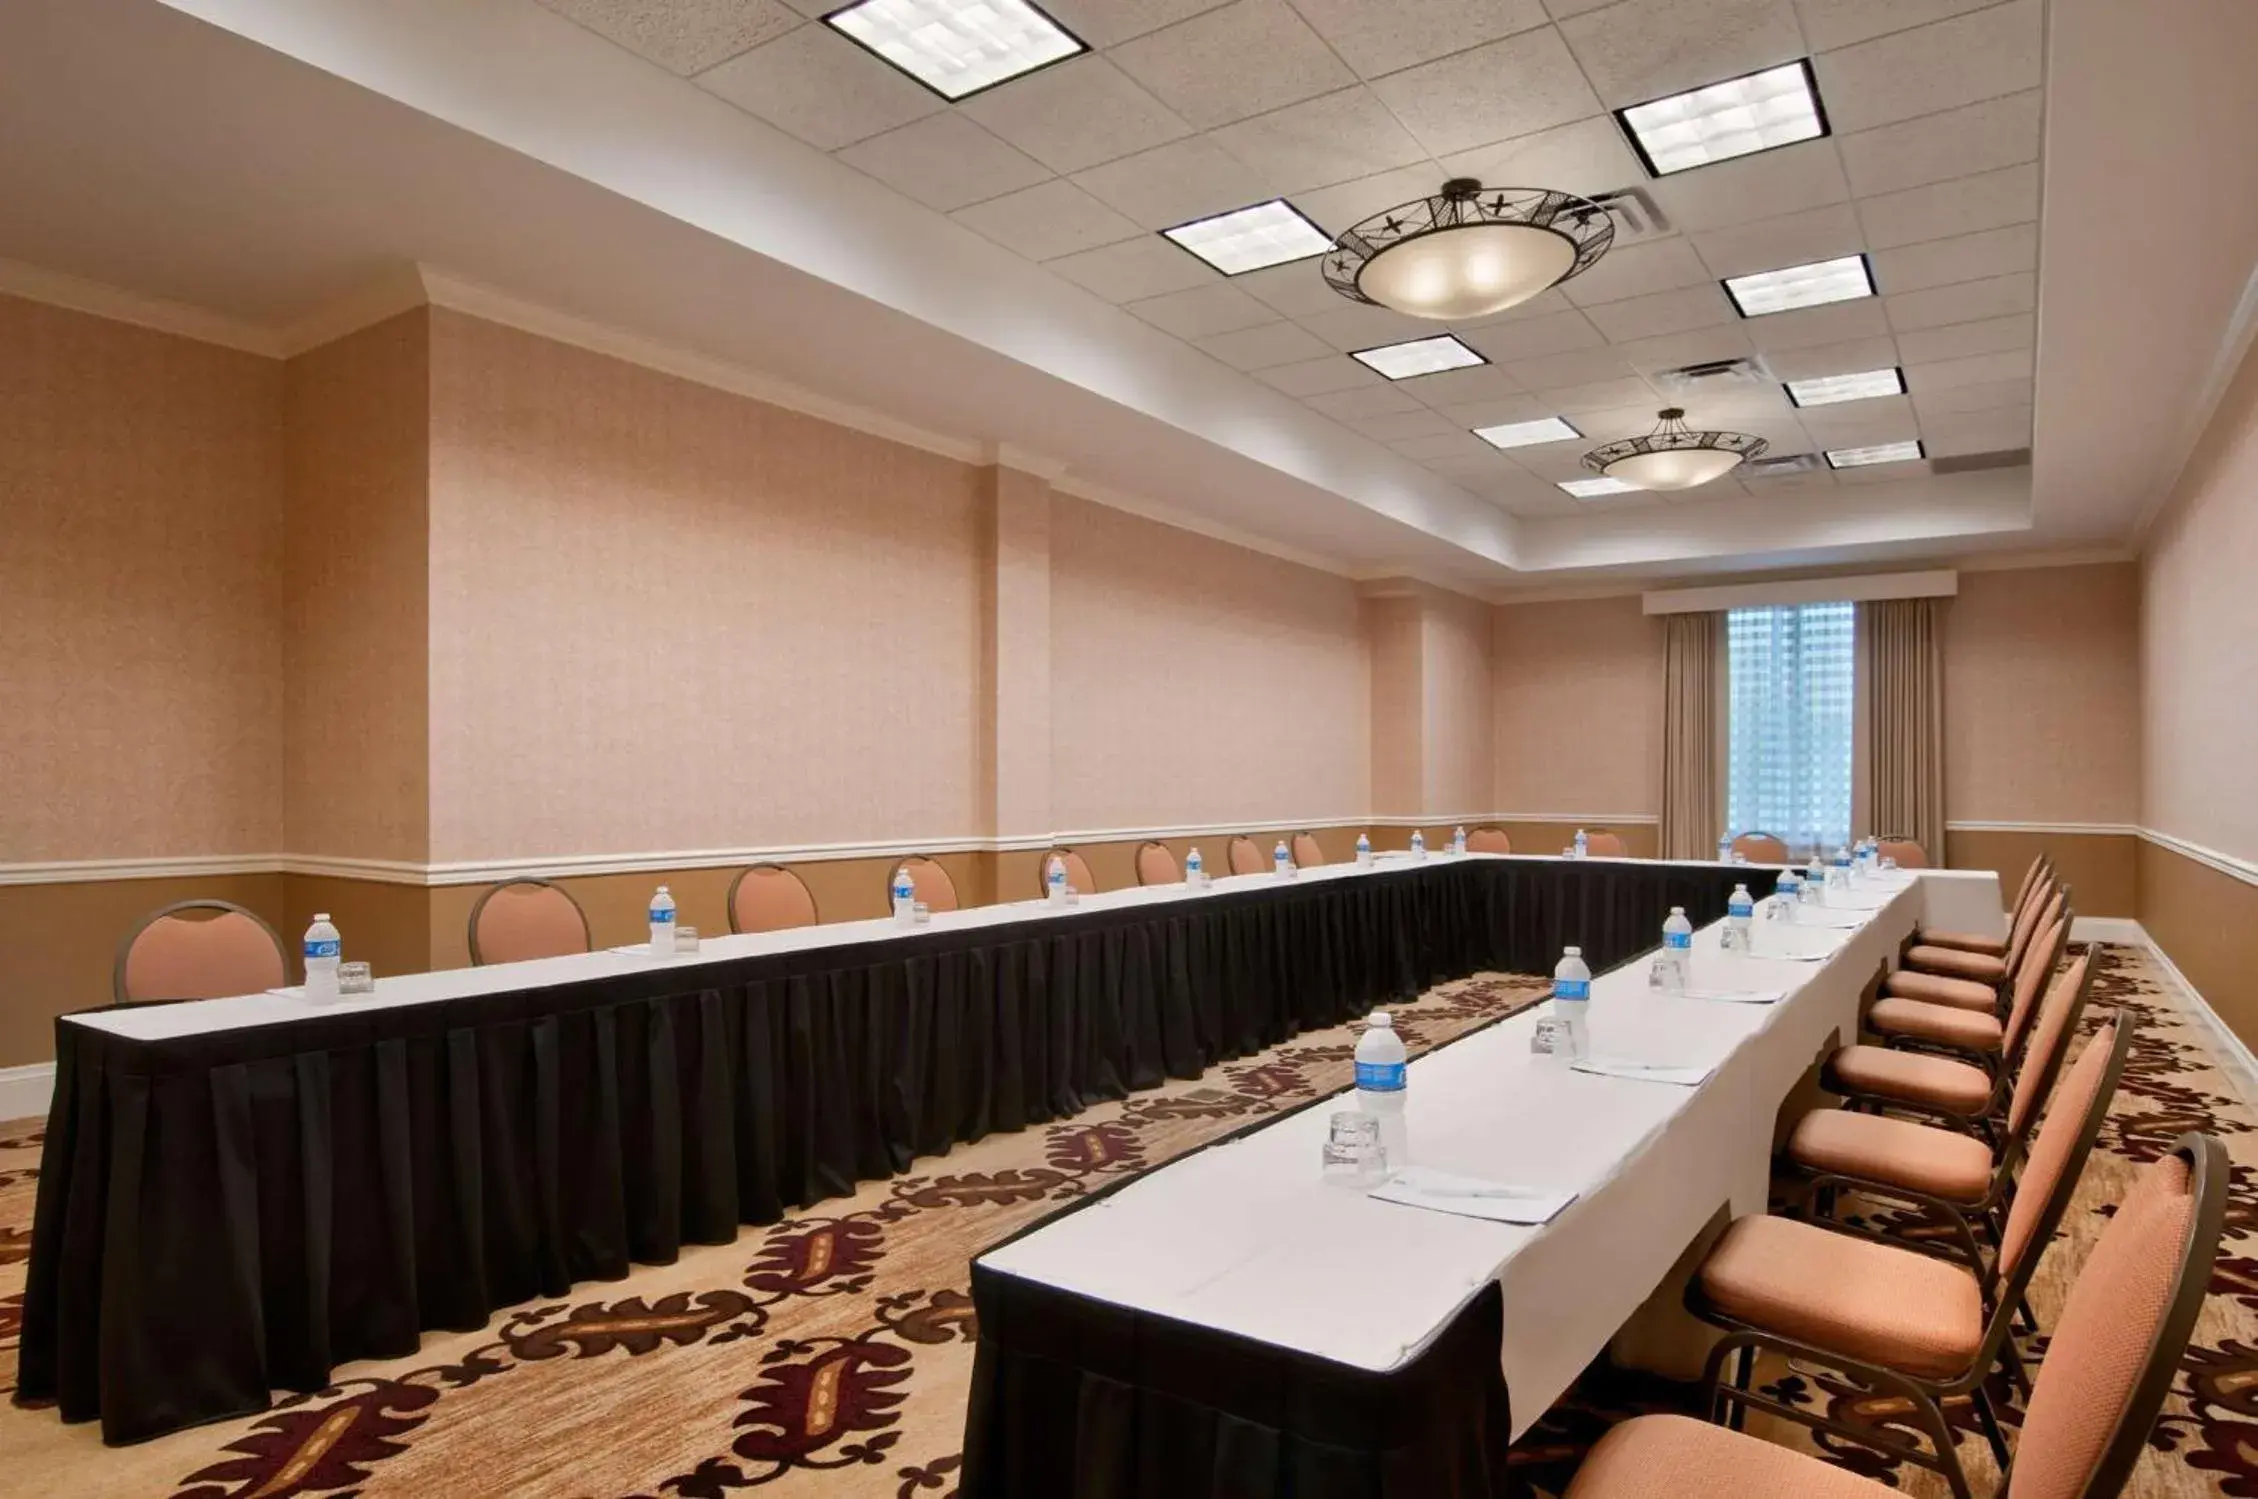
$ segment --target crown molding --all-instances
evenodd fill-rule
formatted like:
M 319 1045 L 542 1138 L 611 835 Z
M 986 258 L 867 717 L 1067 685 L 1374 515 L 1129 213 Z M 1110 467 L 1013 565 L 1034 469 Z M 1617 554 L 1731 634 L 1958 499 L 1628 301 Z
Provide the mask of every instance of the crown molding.
M 421 266 L 407 265 L 395 268 L 358 289 L 294 321 L 275 336 L 281 357 L 295 357 L 429 304 L 431 300 Z
M 1355 580 L 1358 572 L 1343 560 L 1310 552 L 1183 511 L 1177 507 L 1127 494 L 1069 474 L 1051 483 L 1054 491 L 1141 517 L 1178 530 L 1186 531 L 1318 571 Z
M 0 259 L 0 293 L 268 358 L 282 357 L 281 339 L 270 329 L 185 304 L 134 292 L 17 261 Z

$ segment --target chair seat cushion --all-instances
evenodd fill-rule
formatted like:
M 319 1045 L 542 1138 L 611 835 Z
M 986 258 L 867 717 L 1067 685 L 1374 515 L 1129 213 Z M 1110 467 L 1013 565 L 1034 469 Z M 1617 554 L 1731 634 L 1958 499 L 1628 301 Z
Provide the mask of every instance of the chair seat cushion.
M 1994 1169 L 1992 1154 L 1977 1138 L 1911 1121 L 1839 1109 L 1814 1109 L 1801 1119 L 1789 1137 L 1785 1153 L 1796 1165 L 1815 1173 L 1831 1173 L 1920 1192 L 1955 1203 L 1981 1202 L 1991 1186 Z
M 1952 1262 L 1791 1219 L 1754 1215 L 1733 1222 L 1697 1272 L 1700 1289 L 1714 1307 L 1729 1319 L 1823 1349 L 1916 1376 L 1943 1379 L 1965 1372 L 1977 1357 L 1985 1328 L 1979 1283 L 1967 1270 Z
M 1587 1454 L 1567 1491 L 1567 1499 L 1886 1499 L 1894 1490 L 1822 1460 L 1747 1434 L 1680 1415 L 1647 1415 L 1616 1424 Z
M 2006 978 L 2005 957 L 1936 945 L 1923 944 L 1912 947 L 1903 958 L 1904 966 L 1920 972 L 1970 980 L 1996 986 Z
M 1975 1052 L 1998 1053 L 2003 1047 L 2004 1027 L 1994 1015 L 1912 999 L 1885 997 L 1872 1005 L 1866 1021 L 1873 1031 L 1886 1037 L 1910 1037 Z
M 1981 1112 L 1991 1097 L 1992 1082 L 1986 1073 L 1974 1065 L 1916 1052 L 1862 1044 L 1839 1049 L 1828 1061 L 1826 1081 L 1832 1091 L 1931 1106 L 1964 1116 Z
M 1965 952 L 1980 953 L 2003 958 L 2008 946 L 2007 938 L 1946 931 L 1932 932 L 1923 929 L 1916 934 L 1916 944 L 1957 949 Z
M 1945 1005 L 1990 1014 L 1998 1011 L 1998 994 L 1994 987 L 1967 980 L 1899 969 L 1889 974 L 1884 982 L 1883 993 L 1888 996 Z

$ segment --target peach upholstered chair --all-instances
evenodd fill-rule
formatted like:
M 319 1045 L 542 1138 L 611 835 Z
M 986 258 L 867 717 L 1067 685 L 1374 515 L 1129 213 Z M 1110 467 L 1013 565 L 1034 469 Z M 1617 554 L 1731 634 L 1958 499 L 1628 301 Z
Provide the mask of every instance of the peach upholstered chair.
M 1036 873 L 1038 895 L 1047 895 L 1049 869 L 1054 857 L 1065 862 L 1067 883 L 1075 892 L 1082 894 L 1094 893 L 1096 889 L 1094 878 L 1085 859 L 1070 847 L 1054 846 L 1044 854 L 1038 863 Z
M 1901 966 L 1909 970 L 1994 985 L 2000 984 L 2060 887 L 2050 867 L 2022 897 L 2010 919 L 2008 938 L 1994 950 L 1931 941 L 1924 935 L 1917 937 L 1901 956 Z
M 113 999 L 119 1004 L 145 1004 L 257 994 L 290 982 L 288 961 L 280 938 L 265 920 L 243 906 L 217 899 L 192 899 L 172 903 L 145 916 L 120 945 L 113 968 Z
M 1588 855 L 1592 857 L 1624 858 L 1629 856 L 1627 845 L 1620 835 L 1605 829 L 1592 828 L 1586 830 Z
M 525 879 L 501 883 L 487 889 L 473 906 L 468 920 L 468 946 L 474 966 L 585 953 L 592 949 L 592 939 L 584 911 L 570 893 L 549 881 Z
M 1868 1010 L 1866 1027 L 1886 1040 L 1966 1056 L 1984 1066 L 2015 1060 L 2029 1024 L 2035 1017 L 2037 996 L 2056 968 L 2066 945 L 2071 916 L 2066 909 L 2040 937 L 2028 946 L 2010 983 L 2010 1004 L 2005 1015 L 1886 993 Z
M 1921 844 L 1914 839 L 1900 835 L 1884 835 L 1879 838 L 1877 856 L 1893 859 L 1899 868 L 1909 870 L 1930 868 L 1930 861 Z
M 774 931 L 819 924 L 816 901 L 802 879 L 790 869 L 775 863 L 761 863 L 740 871 L 732 882 L 728 896 L 728 914 L 732 932 L 741 933 Z
M 1729 851 L 1753 864 L 1785 864 L 1790 861 L 1787 846 L 1783 839 L 1769 833 L 1756 831 L 1742 833 L 1733 839 Z
M 939 913 L 959 910 L 959 898 L 953 880 L 943 866 L 929 856 L 910 855 L 890 866 L 886 874 L 886 884 L 890 893 L 895 872 L 906 867 L 913 883 L 916 900 L 925 904 L 931 912 Z
M 1138 849 L 1135 858 L 1135 868 L 1140 886 L 1181 883 L 1184 877 L 1176 857 L 1166 844 L 1156 840 L 1144 842 Z
M 1232 837 L 1227 848 L 1227 866 L 1230 874 L 1241 875 L 1264 873 L 1271 869 L 1272 856 L 1261 849 L 1251 837 L 1242 834 Z
M 1513 851 L 1510 837 L 1504 830 L 1493 825 L 1481 825 L 1469 831 L 1467 844 L 1468 852 L 1491 854 L 1509 854 Z
M 1294 834 L 1290 843 L 1290 852 L 1295 865 L 1300 868 L 1315 868 L 1328 862 L 1321 846 L 1313 831 L 1305 830 Z
M 1949 948 L 2004 958 L 2010 938 L 1922 928 L 1917 934 L 1914 945 Z M 2042 886 L 2052 879 L 2051 860 L 2043 853 L 2035 857 L 2027 869 L 2016 899 L 2009 912 L 2008 923 L 2010 930 Z
M 2190 1134 L 2141 1171 L 2073 1283 L 2026 1408 L 2013 1461 L 1993 1499 L 2117 1499 L 2147 1443 L 2202 1308 L 2225 1219 L 2228 1166 L 2224 1149 L 2213 1137 Z M 1890 1499 L 1901 1490 L 1739 1431 L 1679 1416 L 1638 1417 L 1615 1426 L 1588 1454 L 1567 1491 L 1567 1499 Z
M 1916 945 L 1905 954 L 1906 962 L 1885 980 L 1884 993 L 1979 1010 L 1997 1008 L 2024 959 L 2040 936 L 2061 919 L 2071 900 L 2069 886 L 2055 886 L 2018 916 L 2006 956 L 1995 960 L 1986 955 Z M 1927 966 L 1914 966 L 1910 960 L 1918 954 Z

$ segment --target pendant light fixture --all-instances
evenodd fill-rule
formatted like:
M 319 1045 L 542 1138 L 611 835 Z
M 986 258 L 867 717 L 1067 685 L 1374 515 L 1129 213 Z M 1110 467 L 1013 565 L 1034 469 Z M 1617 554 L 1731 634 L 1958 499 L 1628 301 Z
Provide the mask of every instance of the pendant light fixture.
M 1596 473 L 1643 490 L 1668 491 L 1691 489 L 1724 476 L 1743 462 L 1767 452 L 1768 441 L 1750 434 L 1725 431 L 1694 431 L 1685 424 L 1683 408 L 1662 408 L 1656 428 L 1646 435 L 1601 446 L 1584 455 L 1583 466 Z
M 1586 270 L 1604 254 L 1614 239 L 1614 224 L 1605 206 L 1579 196 L 1542 189 L 1484 187 L 1476 179 L 1448 180 L 1438 194 L 1398 206 L 1356 224 L 1337 238 L 1322 267 L 1327 282 L 1342 296 L 1426 319 L 1461 321 L 1502 312 Z

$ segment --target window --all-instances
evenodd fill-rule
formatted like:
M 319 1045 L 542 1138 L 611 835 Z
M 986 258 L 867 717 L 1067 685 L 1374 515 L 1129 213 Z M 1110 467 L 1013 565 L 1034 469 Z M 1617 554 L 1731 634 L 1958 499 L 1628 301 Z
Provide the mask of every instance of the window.
M 1850 602 L 1734 609 L 1728 615 L 1730 730 L 1727 811 L 1731 832 L 1763 831 L 1779 836 L 1801 855 L 1816 843 L 1830 849 L 1849 840 L 1851 819 L 1854 606 Z

